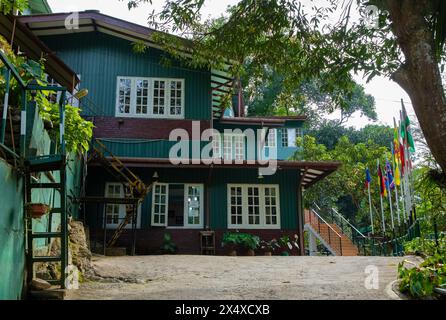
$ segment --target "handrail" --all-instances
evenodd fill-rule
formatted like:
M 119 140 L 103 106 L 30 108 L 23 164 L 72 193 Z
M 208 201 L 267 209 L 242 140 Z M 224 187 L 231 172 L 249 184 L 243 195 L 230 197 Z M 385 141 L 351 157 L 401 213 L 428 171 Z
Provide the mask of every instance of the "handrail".
M 316 214 L 316 216 L 324 222 L 335 234 L 341 238 L 343 237 L 328 223 L 313 209 L 309 209 L 315 214 Z
M 349 225 L 361 236 L 364 238 L 367 238 L 364 234 L 359 231 L 352 223 L 341 214 L 334 208 L 332 207 L 331 209 Z

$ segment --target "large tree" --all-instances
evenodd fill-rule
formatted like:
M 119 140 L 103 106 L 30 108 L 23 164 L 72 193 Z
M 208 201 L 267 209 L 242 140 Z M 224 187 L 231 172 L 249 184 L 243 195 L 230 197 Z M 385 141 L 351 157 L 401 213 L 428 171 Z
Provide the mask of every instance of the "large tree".
M 354 86 L 351 73 L 361 71 L 369 78 L 379 75 L 384 75 L 396 81 L 409 95 L 424 135 L 433 155 L 444 172 L 446 172 L 446 102 L 441 74 L 444 62 L 444 42 L 446 35 L 446 2 L 441 0 L 357 0 L 343 1 L 327 0 L 324 6 L 316 7 L 312 4 L 306 8 L 300 1 L 290 0 L 267 1 L 261 0 L 242 0 L 230 8 L 227 15 L 214 21 L 202 21 L 200 15 L 205 0 L 167 0 L 161 11 L 148 14 L 152 26 L 161 30 L 170 30 L 190 37 L 196 42 L 192 51 L 194 63 L 212 61 L 217 64 L 225 59 L 240 62 L 239 66 L 232 69 L 234 73 L 243 73 L 242 64 L 248 58 L 260 68 L 267 64 L 284 77 L 287 86 L 300 85 L 309 79 L 317 79 L 322 92 L 341 92 L 336 99 L 342 104 L 346 93 L 351 93 Z M 368 19 L 353 19 L 357 11 L 366 12 L 370 4 L 379 7 L 379 23 L 373 26 Z M 128 0 L 130 9 L 151 0 Z M 333 12 L 340 12 L 340 18 L 333 22 Z M 172 49 L 171 41 L 159 40 Z

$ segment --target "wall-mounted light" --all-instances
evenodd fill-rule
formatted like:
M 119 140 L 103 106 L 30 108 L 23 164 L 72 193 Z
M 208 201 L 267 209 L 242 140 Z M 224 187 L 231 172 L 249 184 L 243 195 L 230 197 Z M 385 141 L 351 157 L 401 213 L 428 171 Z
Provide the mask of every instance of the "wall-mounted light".
M 159 172 L 155 171 L 152 177 L 152 178 L 154 181 L 158 181 L 159 177 L 158 173 Z
M 79 100 L 87 96 L 89 92 L 87 88 L 86 90 L 85 88 L 80 90 L 74 94 L 74 97 Z

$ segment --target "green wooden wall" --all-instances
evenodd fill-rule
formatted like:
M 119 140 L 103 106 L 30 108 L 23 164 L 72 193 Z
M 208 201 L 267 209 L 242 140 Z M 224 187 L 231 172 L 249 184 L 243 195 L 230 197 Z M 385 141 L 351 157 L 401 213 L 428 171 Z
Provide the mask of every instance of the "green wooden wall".
M 196 120 L 211 120 L 211 95 L 210 72 L 206 70 L 192 70 L 177 62 L 173 61 L 169 67 L 162 63 L 162 57 L 167 57 L 165 52 L 151 47 L 144 53 L 135 53 L 132 48 L 132 42 L 101 33 L 90 32 L 59 36 L 46 36 L 41 38 L 57 55 L 81 77 L 81 87 L 89 90 L 88 98 L 94 103 L 88 106 L 93 109 L 94 115 L 115 116 L 117 77 L 122 76 L 181 78 L 185 79 L 185 118 Z M 85 115 L 91 115 L 92 111 L 84 107 Z
M 279 184 L 280 191 L 281 229 L 296 229 L 298 225 L 297 214 L 297 208 L 298 204 L 297 195 L 297 188 L 299 179 L 297 170 L 279 170 L 274 176 L 266 176 L 262 179 L 258 179 L 258 169 L 213 169 L 195 168 L 186 169 L 180 168 L 160 168 L 154 169 L 150 168 L 135 168 L 131 170 L 136 173 L 145 183 L 150 184 L 155 169 L 159 175 L 159 182 L 172 183 L 204 183 L 205 189 L 210 187 L 210 212 L 211 220 L 210 224 L 213 229 L 227 229 L 227 183 L 278 184 Z M 87 185 L 87 194 L 90 196 L 104 196 L 105 182 L 112 182 L 112 180 L 106 180 L 109 176 L 104 169 L 97 167 L 93 167 L 89 169 Z M 103 205 L 87 205 L 87 221 L 90 227 L 94 228 L 102 225 Z M 151 193 L 146 198 L 142 205 L 141 228 L 146 230 L 150 227 Z M 211 181 L 210 185 L 207 181 Z
M 25 232 L 23 202 L 23 183 L 20 177 L 7 163 L 0 159 L 0 193 L 1 195 L 0 208 L 0 300 L 7 300 L 20 299 L 22 292 L 22 287 L 24 278 L 25 262 Z

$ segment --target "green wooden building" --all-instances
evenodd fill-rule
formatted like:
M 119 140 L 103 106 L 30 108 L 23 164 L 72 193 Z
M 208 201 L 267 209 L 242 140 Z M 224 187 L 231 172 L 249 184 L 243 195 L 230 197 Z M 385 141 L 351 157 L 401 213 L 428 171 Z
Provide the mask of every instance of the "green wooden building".
M 138 206 L 134 233 L 131 224 L 127 225 L 116 245 L 129 247 L 134 242 L 137 254 L 158 253 L 166 232 L 171 234 L 181 253 L 200 253 L 199 233 L 204 230 L 214 231 L 218 253 L 224 253 L 219 245 L 223 233 L 229 230 L 238 230 L 260 235 L 265 241 L 285 235 L 299 235 L 300 247 L 294 254 L 303 254 L 303 220 L 302 191 L 338 168 L 338 163 L 295 161 L 286 160 L 297 150 L 295 138 L 301 134 L 305 116 L 256 118 L 245 115 L 243 103 L 235 81 L 222 70 L 194 69 L 170 58 L 152 39 L 154 30 L 93 11 L 79 12 L 77 26 L 66 27 L 65 22 L 68 15 L 62 13 L 24 16 L 19 19 L 79 76 L 81 83 L 74 91 L 88 89 L 88 96 L 79 100 L 72 98 L 72 104 L 81 106 L 85 117 L 90 119 L 95 123 L 94 139 L 102 144 L 145 183 L 154 186 Z M 86 203 L 79 218 L 84 219 L 90 230 L 90 238 L 97 244 L 106 241 L 126 216 L 126 204 L 102 203 Z M 126 187 L 114 178 L 99 162 L 91 161 L 88 165 L 85 196 L 92 198 L 125 198 Z M 229 93 L 234 95 L 232 108 L 221 110 L 222 96 Z M 143 53 L 135 53 L 131 45 L 137 41 L 142 41 L 150 47 Z M 166 58 L 171 60 L 169 66 L 163 63 Z M 270 173 L 265 167 L 274 168 Z

